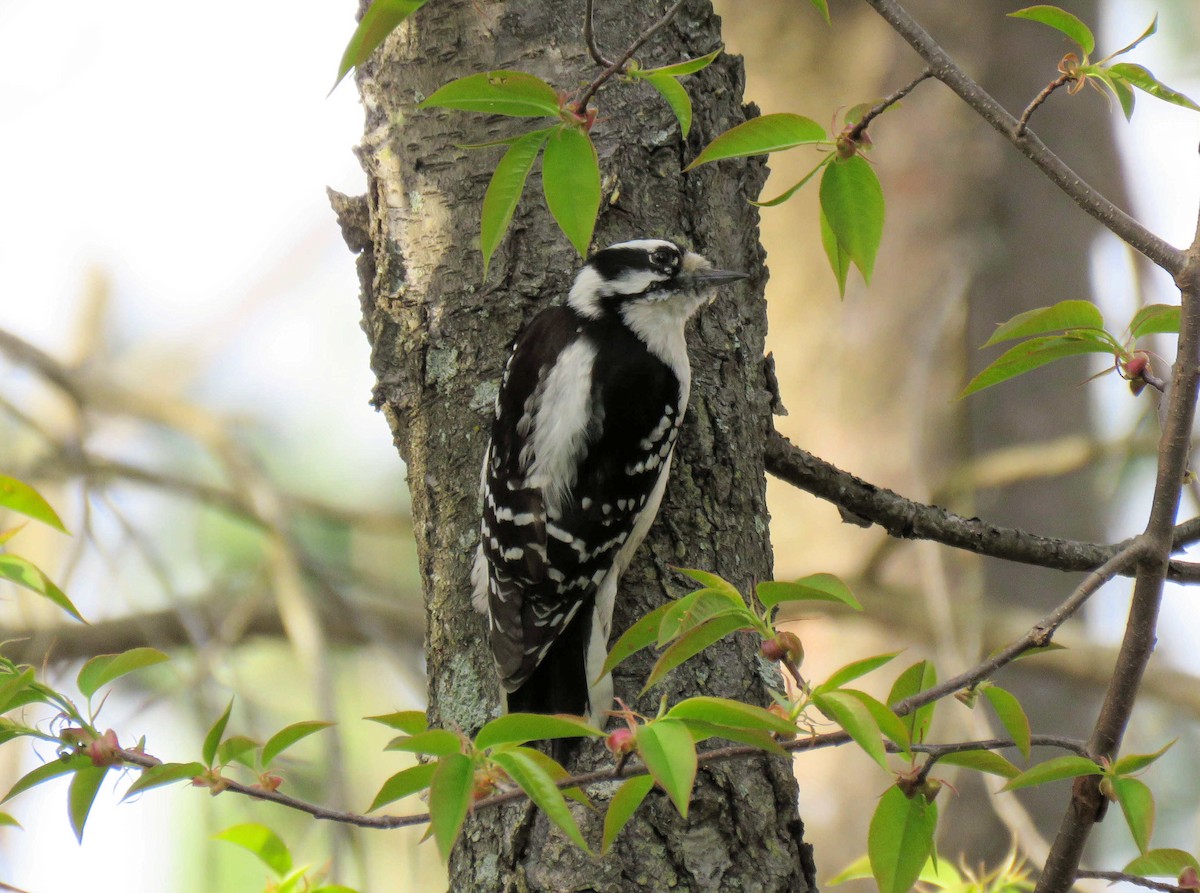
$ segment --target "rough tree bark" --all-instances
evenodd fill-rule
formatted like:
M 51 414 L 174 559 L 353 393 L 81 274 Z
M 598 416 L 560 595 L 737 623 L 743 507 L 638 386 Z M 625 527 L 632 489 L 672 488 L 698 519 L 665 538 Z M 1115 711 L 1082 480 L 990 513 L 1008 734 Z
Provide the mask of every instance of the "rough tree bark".
M 572 91 L 597 73 L 582 43 L 583 2 L 437 0 L 399 29 L 358 75 L 367 118 L 361 153 L 370 188 L 364 200 L 333 196 L 349 243 L 360 255 L 364 324 L 378 381 L 376 396 L 408 468 L 418 552 L 424 573 L 430 718 L 433 724 L 473 732 L 497 712 L 497 690 L 481 618 L 469 609 L 468 571 L 478 530 L 478 472 L 500 369 L 512 338 L 527 318 L 564 295 L 578 262 L 539 200 L 536 172 L 485 283 L 478 248 L 479 208 L 498 150 L 467 151 L 459 147 L 527 130 L 514 120 L 414 108 L 421 99 L 455 76 L 503 68 L 532 72 L 563 90 Z M 762 458 L 770 404 L 762 367 L 765 271 L 755 212 L 744 200 L 756 195 L 766 173 L 761 162 L 727 163 L 684 175 L 680 168 L 712 137 L 757 112 L 742 105 L 743 75 L 740 58 L 723 57 L 687 84 L 696 106 L 692 133 L 686 145 L 668 108 L 646 85 L 613 84 L 599 96 L 600 122 L 593 132 L 604 178 L 604 199 L 594 245 L 642 236 L 674 238 L 705 254 L 720 266 L 753 272 L 751 283 L 725 292 L 689 332 L 695 381 L 664 509 L 623 582 L 614 621 L 616 631 L 688 586 L 668 565 L 705 567 L 746 588 L 772 574 Z M 471 817 L 450 865 L 452 890 L 620 890 L 643 889 L 797 891 L 815 888 L 813 864 L 796 811 L 796 788 L 787 761 L 763 758 L 702 769 L 687 820 L 681 820 L 663 796 L 653 792 L 610 856 L 593 862 L 526 804 Z M 673 699 L 702 692 L 763 703 L 770 675 L 749 638 L 725 641 L 681 668 L 639 704 L 651 713 L 663 692 Z M 695 0 L 639 55 L 646 65 L 664 64 L 710 51 L 721 44 L 719 23 L 705 0 Z M 671 5 L 666 1 L 600 3 L 596 32 L 608 55 L 616 56 Z M 616 674 L 617 695 L 634 702 L 649 663 L 634 660 Z M 603 812 L 577 810 L 586 837 L 598 842 Z M 595 746 L 580 755 L 581 767 L 602 758 Z

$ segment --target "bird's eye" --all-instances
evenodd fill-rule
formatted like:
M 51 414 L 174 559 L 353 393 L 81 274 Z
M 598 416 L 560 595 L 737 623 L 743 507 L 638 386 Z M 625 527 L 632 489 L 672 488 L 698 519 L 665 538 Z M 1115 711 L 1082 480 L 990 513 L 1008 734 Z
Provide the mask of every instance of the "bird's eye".
M 653 251 L 651 255 L 651 261 L 656 267 L 668 269 L 673 269 L 677 262 L 675 254 L 670 249 L 664 248 L 658 248 Z

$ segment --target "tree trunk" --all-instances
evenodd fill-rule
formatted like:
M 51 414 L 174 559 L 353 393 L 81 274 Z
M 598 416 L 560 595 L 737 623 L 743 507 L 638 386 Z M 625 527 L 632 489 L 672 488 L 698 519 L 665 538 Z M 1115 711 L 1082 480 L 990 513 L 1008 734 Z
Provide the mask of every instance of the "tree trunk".
M 485 282 L 478 242 L 480 204 L 500 149 L 466 150 L 460 147 L 532 129 L 529 121 L 416 108 L 417 102 L 451 79 L 486 70 L 515 69 L 537 74 L 560 90 L 572 91 L 598 73 L 582 42 L 583 3 L 438 1 L 421 10 L 392 36 L 358 76 L 367 117 L 361 155 L 370 183 L 365 202 L 334 197 L 350 245 L 360 256 L 364 320 L 377 379 L 376 402 L 385 412 L 408 470 L 428 621 L 429 712 L 432 724 L 474 732 L 498 711 L 498 691 L 482 618 L 470 609 L 468 573 L 478 529 L 478 475 L 502 362 L 513 337 L 536 311 L 563 300 L 578 262 L 542 204 L 536 170 Z M 712 569 L 744 589 L 772 575 L 763 469 L 763 436 L 770 418 L 761 357 L 766 325 L 762 292 L 766 277 L 754 209 L 744 200 L 755 197 L 766 173 L 760 162 L 728 162 L 683 175 L 680 168 L 711 138 L 756 112 L 742 105 L 743 75 L 740 58 L 724 57 L 686 83 L 696 107 L 687 145 L 667 105 L 648 86 L 613 82 L 598 97 L 600 120 L 592 132 L 600 158 L 605 193 L 594 245 L 645 236 L 675 239 L 703 253 L 721 267 L 748 270 L 754 278 L 703 311 L 689 334 L 694 374 L 692 396 L 662 511 L 623 582 L 614 617 L 615 632 L 689 586 L 669 565 Z M 796 813 L 796 790 L 787 761 L 764 758 L 701 769 L 688 818 L 683 821 L 660 792 L 652 793 L 609 856 L 596 862 L 578 850 L 529 805 L 515 805 L 470 817 L 450 864 L 452 890 L 680 890 L 802 891 L 814 887 L 812 863 Z M 652 714 L 662 693 L 673 699 L 701 693 L 765 702 L 768 673 L 749 636 L 722 642 L 673 673 L 646 698 L 637 699 L 650 660 L 631 660 L 616 672 L 616 694 Z M 695 0 L 639 54 L 647 68 L 700 55 L 721 45 L 720 27 L 707 2 Z M 607 56 L 617 56 L 671 4 L 655 1 L 599 4 L 596 34 Z M 597 845 L 604 811 L 575 810 L 588 840 Z M 606 761 L 608 755 L 597 745 L 581 749 L 578 769 Z

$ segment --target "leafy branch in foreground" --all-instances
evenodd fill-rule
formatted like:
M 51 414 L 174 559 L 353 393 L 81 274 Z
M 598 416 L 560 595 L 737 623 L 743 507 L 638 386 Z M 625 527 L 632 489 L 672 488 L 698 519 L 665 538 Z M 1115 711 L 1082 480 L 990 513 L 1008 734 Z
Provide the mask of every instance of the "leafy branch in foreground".
M 1094 303 L 1081 300 L 1067 300 L 1054 305 L 1021 313 L 999 326 L 983 347 L 1024 338 L 990 364 L 970 381 L 960 394 L 961 398 L 1069 356 L 1089 353 L 1110 354 L 1114 359 L 1113 369 L 1129 382 L 1135 396 L 1148 384 L 1162 392 L 1166 384 L 1153 373 L 1148 350 L 1133 348 L 1137 339 L 1154 334 L 1179 333 L 1181 308 L 1177 305 L 1149 305 L 1138 311 L 1127 327 L 1128 336 L 1123 342 L 1107 330 L 1100 310 Z
M 1079 52 L 1068 52 L 1058 64 L 1059 76 L 1042 90 L 1023 112 L 1014 131 L 1017 137 L 1023 136 L 1033 113 L 1055 90 L 1067 84 L 1069 94 L 1076 94 L 1087 84 L 1098 90 L 1097 82 L 1104 85 L 1118 102 L 1127 120 L 1131 118 L 1135 103 L 1134 88 L 1167 102 L 1200 112 L 1200 106 L 1186 96 L 1160 82 L 1143 66 L 1124 62 L 1112 63 L 1113 59 L 1131 51 L 1157 31 L 1157 15 L 1138 38 L 1120 49 L 1094 62 L 1089 58 L 1095 49 L 1095 38 L 1091 29 L 1073 14 L 1052 5 L 1036 5 L 1010 13 L 1011 17 L 1035 21 L 1057 30 L 1075 45 Z

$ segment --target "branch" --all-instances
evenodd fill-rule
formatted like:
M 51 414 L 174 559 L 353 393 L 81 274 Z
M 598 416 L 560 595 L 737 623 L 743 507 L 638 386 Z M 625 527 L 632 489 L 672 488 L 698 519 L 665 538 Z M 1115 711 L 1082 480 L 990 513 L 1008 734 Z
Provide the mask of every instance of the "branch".
M 116 653 L 143 646 L 171 649 L 192 647 L 208 633 L 223 644 L 233 645 L 255 637 L 284 638 L 286 634 L 277 604 L 250 591 L 232 599 L 226 594 L 203 595 L 175 608 L 122 616 L 85 625 L 79 624 L 16 628 L 0 626 L 0 638 L 5 656 L 19 664 L 85 660 L 100 654 Z M 326 599 L 315 601 L 323 629 L 333 643 L 349 647 L 378 643 L 381 634 L 403 654 L 419 654 L 423 638 L 423 615 L 418 609 L 420 593 L 398 593 L 393 603 L 354 603 L 354 610 L 347 610 L 344 602 Z
M 1013 132 L 1015 137 L 1019 139 L 1024 138 L 1030 118 L 1036 109 L 1047 100 L 1052 93 L 1067 83 L 1076 79 L 1074 74 L 1064 72 L 1040 91 L 1023 112 Z
M 931 69 L 926 69 L 906 85 L 883 99 L 867 111 L 857 123 L 847 131 L 847 138 L 854 143 L 860 142 L 868 127 L 874 119 L 908 95 L 918 85 L 934 75 Z
M 593 22 L 594 0 L 587 0 L 584 24 L 584 37 L 589 53 L 595 62 L 602 68 L 607 68 L 613 65 L 611 61 L 605 58 L 598 48 L 595 39 Z
M 1018 121 L 966 74 L 896 0 L 865 0 L 927 63 L 935 76 L 954 92 L 1011 143 L 1086 212 L 1147 258 L 1173 275 L 1178 275 L 1185 265 L 1185 254 L 1147 229 L 1089 185 L 1031 132 L 1017 136 Z
M 281 793 L 242 783 L 222 777 L 222 791 L 230 791 L 255 799 L 274 803 L 325 820 L 371 829 L 392 829 L 429 823 L 430 813 L 373 816 L 332 809 Z M 590 786 L 649 774 L 648 767 L 638 763 L 630 763 L 563 778 L 555 783 L 559 789 Z M 1017 747 L 1011 739 L 994 739 L 944 744 L 913 744 L 910 749 L 915 752 L 941 756 L 965 751 Z M 768 752 L 754 746 L 736 745 L 697 753 L 697 765 L 704 765 L 736 759 L 769 756 Z M 853 740 L 845 732 L 838 732 L 779 743 L 783 750 L 793 753 L 816 750 L 848 743 Z M 514 788 L 476 800 L 471 807 L 473 812 L 497 807 L 507 803 L 530 799 L 523 789 Z M 1055 747 L 1083 754 L 1084 742 L 1062 736 L 1032 735 L 1032 745 Z M 117 752 L 124 762 L 145 769 L 161 766 L 161 761 L 139 751 L 118 748 Z M 884 743 L 889 752 L 897 754 L 901 750 L 891 741 Z
M 1155 642 L 1156 628 L 1183 482 L 1185 477 L 1200 381 L 1200 221 L 1198 218 L 1196 234 L 1176 279 L 1182 294 L 1181 331 L 1159 451 L 1158 471 L 1150 514 L 1143 538 L 1147 548 L 1140 561 L 1128 620 L 1110 685 L 1088 746 L 1094 759 L 1113 759 L 1118 752 Z M 1075 781 L 1073 795 L 1036 888 L 1036 893 L 1059 893 L 1068 889 L 1077 873 L 1084 846 L 1105 802 L 1093 777 Z
M 777 478 L 836 505 L 850 514 L 879 525 L 891 536 L 904 539 L 925 539 L 986 556 L 1065 571 L 1086 571 L 1098 568 L 1131 543 L 1126 541 L 1111 546 L 1038 536 L 1016 528 L 997 526 L 977 518 L 967 519 L 940 507 L 919 503 L 865 481 L 795 446 L 785 437 L 774 431 L 768 435 L 765 456 L 767 471 Z M 1170 563 L 1170 578 L 1183 582 L 1200 582 L 1200 566 L 1188 562 L 1174 561 Z M 1194 539 L 1200 530 L 1200 518 L 1181 525 L 1176 531 L 1179 541 Z
M 1075 875 L 1077 879 L 1100 879 L 1112 882 L 1126 882 L 1164 893 L 1194 893 L 1195 888 L 1181 886 L 1153 881 L 1147 878 L 1115 871 L 1079 870 Z
M 581 97 L 575 104 L 576 111 L 581 115 L 586 113 L 588 103 L 602 85 L 614 75 L 623 71 L 625 65 L 642 46 L 669 23 L 683 7 L 688 0 L 678 0 L 658 22 L 643 32 L 634 42 L 616 61 L 612 63 L 586 87 Z M 587 21 L 590 25 L 590 14 Z

